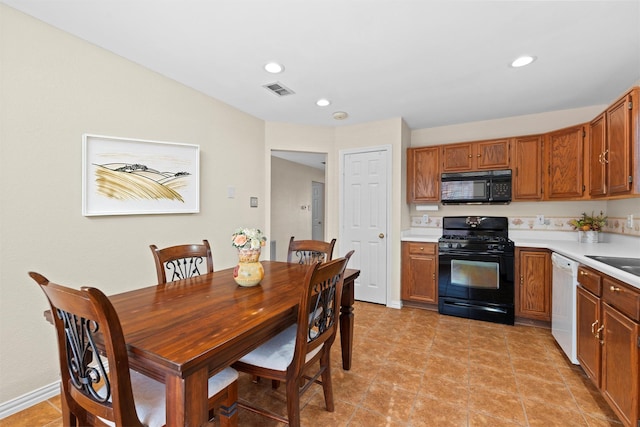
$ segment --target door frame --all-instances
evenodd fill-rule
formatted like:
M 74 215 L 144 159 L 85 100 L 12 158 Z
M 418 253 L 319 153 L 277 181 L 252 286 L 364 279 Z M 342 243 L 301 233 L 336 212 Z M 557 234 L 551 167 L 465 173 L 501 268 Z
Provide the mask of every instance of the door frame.
M 392 168 L 393 164 L 392 159 L 392 144 L 385 144 L 385 145 L 339 150 L 339 172 L 339 193 L 338 197 L 339 203 L 339 253 L 346 253 L 347 249 L 343 241 L 345 221 L 344 217 L 345 213 L 345 187 L 344 189 L 345 181 L 344 177 L 345 173 L 345 158 L 347 155 L 382 151 L 386 152 L 386 178 L 387 183 L 386 188 L 386 230 L 385 234 L 386 268 L 386 276 L 385 280 L 386 286 L 386 301 L 385 306 L 390 307 L 391 295 L 391 273 L 392 265 L 391 242 L 394 237 L 391 226 L 392 222 L 392 212 L 391 208 L 392 194 Z

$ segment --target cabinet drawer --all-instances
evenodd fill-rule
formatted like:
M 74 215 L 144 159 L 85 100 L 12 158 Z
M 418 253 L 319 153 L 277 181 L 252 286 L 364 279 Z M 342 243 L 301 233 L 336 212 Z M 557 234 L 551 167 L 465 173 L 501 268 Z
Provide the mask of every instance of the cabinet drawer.
M 412 242 L 408 242 L 409 254 L 427 254 L 432 255 L 436 254 L 437 246 L 435 243 L 428 243 Z
M 583 266 L 579 266 L 578 271 L 578 281 L 582 287 L 586 289 L 591 292 L 598 297 L 602 295 L 602 276 L 595 271 Z
M 631 318 L 636 321 L 640 321 L 640 291 L 637 290 L 623 283 L 609 277 L 605 277 L 603 281 L 603 300 Z

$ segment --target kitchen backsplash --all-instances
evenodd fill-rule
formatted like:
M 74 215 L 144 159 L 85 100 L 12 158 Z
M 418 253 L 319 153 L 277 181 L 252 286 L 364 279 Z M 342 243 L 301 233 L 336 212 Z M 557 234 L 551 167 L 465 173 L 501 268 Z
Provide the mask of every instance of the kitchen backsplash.
M 509 217 L 509 230 L 516 230 L 543 231 L 574 231 L 569 222 L 569 221 L 578 217 L 544 217 L 544 224 L 540 223 L 537 217 L 523 216 Z M 603 228 L 603 232 L 620 234 L 640 237 L 640 219 L 633 219 L 633 227 L 628 228 L 626 218 L 614 218 L 608 218 L 606 226 Z M 442 217 L 427 215 L 425 222 L 425 216 L 411 216 L 411 228 L 442 228 Z

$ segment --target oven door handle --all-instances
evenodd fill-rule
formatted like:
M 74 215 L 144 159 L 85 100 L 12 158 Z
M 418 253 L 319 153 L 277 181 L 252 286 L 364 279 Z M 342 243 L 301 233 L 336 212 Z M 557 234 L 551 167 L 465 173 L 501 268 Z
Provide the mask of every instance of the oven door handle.
M 465 302 L 455 302 L 445 301 L 444 303 L 448 305 L 460 306 L 464 307 L 473 308 L 479 308 L 485 311 L 490 311 L 498 313 L 505 313 L 508 311 L 505 309 L 492 307 L 484 306 L 486 305 L 481 305 L 473 304 Z

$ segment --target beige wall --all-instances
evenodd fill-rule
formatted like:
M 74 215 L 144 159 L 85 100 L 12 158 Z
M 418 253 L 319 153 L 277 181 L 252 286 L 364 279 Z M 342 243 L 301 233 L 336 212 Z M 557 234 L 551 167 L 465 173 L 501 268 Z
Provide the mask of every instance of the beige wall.
M 308 208 L 312 203 L 312 182 L 325 183 L 325 174 L 323 170 L 306 166 L 276 157 L 271 157 L 271 217 L 269 241 L 276 241 L 276 250 L 277 254 L 276 261 L 287 261 L 288 244 L 291 236 L 295 236 L 297 240 L 312 238 L 312 212 Z M 336 236 L 326 236 L 324 240 L 329 241 Z M 270 259 L 274 259 L 272 253 Z M 300 208 L 305 205 L 305 209 Z
M 239 226 L 264 226 L 265 206 L 249 209 L 249 196 L 265 199 L 264 122 L 108 52 L 55 29 L 0 4 L 0 103 L 0 185 L 2 189 L 0 220 L 0 403 L 56 381 L 58 377 L 57 352 L 52 326 L 43 321 L 42 313 L 48 306 L 44 295 L 26 274 L 33 269 L 54 281 L 73 286 L 93 285 L 110 294 L 154 283 L 156 279 L 149 244 L 166 245 L 209 239 L 213 248 L 215 269 L 233 266 L 238 259 L 229 242 L 232 231 Z M 112 136 L 200 144 L 200 214 L 102 217 L 82 217 L 81 212 L 81 137 L 84 132 Z M 236 199 L 226 198 L 226 186 L 236 186 Z

